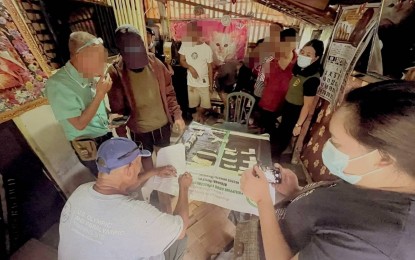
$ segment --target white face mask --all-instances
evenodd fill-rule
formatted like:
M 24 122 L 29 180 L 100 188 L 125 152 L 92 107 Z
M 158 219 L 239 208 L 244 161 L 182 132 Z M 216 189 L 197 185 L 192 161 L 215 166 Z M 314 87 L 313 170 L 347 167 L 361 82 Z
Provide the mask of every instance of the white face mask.
M 378 172 L 383 169 L 376 169 L 361 175 L 356 175 L 346 174 L 344 171 L 347 166 L 348 166 L 349 162 L 366 157 L 370 154 L 377 151 L 377 149 L 364 155 L 354 158 L 350 159 L 348 155 L 338 150 L 333 144 L 330 138 L 326 143 L 323 148 L 322 155 L 323 163 L 329 170 L 332 174 L 338 177 L 351 184 L 355 184 L 361 181 L 363 177 Z
M 309 57 L 299 54 L 297 60 L 297 65 L 302 68 L 304 68 L 308 66 L 312 63 L 312 59 L 313 58 Z

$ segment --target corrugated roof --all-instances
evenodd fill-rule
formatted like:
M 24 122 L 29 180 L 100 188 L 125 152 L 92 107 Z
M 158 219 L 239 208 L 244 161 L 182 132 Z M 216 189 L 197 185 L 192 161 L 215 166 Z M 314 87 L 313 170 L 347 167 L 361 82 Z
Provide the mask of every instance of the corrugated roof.
M 286 14 L 290 16 L 315 25 L 328 25 L 333 24 L 335 19 L 336 13 L 333 9 L 329 8 L 323 11 L 318 9 L 316 9 L 296 1 L 284 0 L 256 0 L 257 2 L 262 4 L 270 8 L 277 10 Z
M 287 26 L 298 26 L 300 22 L 299 20 L 256 2 L 252 0 L 237 0 L 234 5 L 231 0 L 169 0 L 166 5 L 167 9 L 167 17 L 172 20 L 179 19 L 188 19 L 219 18 L 225 15 L 229 15 L 233 18 L 242 18 L 246 17 L 256 21 L 267 22 L 277 22 Z M 145 0 L 146 18 L 160 19 L 160 15 L 158 9 L 159 2 L 156 0 Z M 196 14 L 195 9 L 201 10 L 200 8 L 204 10 L 203 14 Z

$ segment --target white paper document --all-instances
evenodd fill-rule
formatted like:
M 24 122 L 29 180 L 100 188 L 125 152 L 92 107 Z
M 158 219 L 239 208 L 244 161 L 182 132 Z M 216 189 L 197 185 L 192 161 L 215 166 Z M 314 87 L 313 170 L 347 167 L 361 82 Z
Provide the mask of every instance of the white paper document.
M 186 172 L 190 172 L 193 177 L 193 183 L 189 190 L 189 195 L 190 199 L 210 203 L 229 209 L 241 212 L 254 214 L 258 215 L 258 210 L 255 204 L 240 192 L 240 180 L 242 172 L 241 165 L 234 164 L 228 160 L 223 160 L 223 167 L 218 160 L 216 164 L 209 166 L 204 166 L 186 161 L 185 145 L 181 143 L 160 149 L 157 155 L 156 166 L 160 167 L 168 165 L 172 165 L 176 168 L 178 176 Z M 156 176 L 147 181 L 145 187 L 163 192 L 172 195 L 177 196 L 179 191 L 178 177 L 169 178 L 163 178 Z M 246 150 L 250 153 L 244 156 L 248 159 L 247 167 L 251 167 L 256 163 L 256 157 L 251 155 L 254 149 Z M 275 197 L 275 191 L 270 185 L 270 192 L 274 202 Z M 224 154 L 224 148 L 222 154 Z

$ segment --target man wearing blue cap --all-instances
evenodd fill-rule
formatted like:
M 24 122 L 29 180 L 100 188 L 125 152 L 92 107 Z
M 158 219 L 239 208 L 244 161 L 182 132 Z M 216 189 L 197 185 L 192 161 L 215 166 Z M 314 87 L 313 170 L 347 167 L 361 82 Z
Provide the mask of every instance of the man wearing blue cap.
M 99 148 L 96 162 L 99 170 L 97 181 L 85 184 L 76 189 L 66 203 L 61 215 L 59 230 L 60 240 L 58 252 L 60 259 L 149 259 L 153 260 L 174 259 L 182 259 L 186 246 L 185 233 L 189 222 L 188 191 L 192 183 L 192 177 L 189 173 L 185 173 L 178 178 L 179 186 L 179 199 L 172 216 L 161 212 L 146 202 L 132 199 L 128 195 L 152 176 L 157 175 L 164 177 L 171 177 L 176 175 L 175 171 L 168 167 L 163 171 L 156 170 L 140 173 L 142 167 L 141 158 L 151 156 L 151 153 L 127 138 L 113 138 L 104 142 Z

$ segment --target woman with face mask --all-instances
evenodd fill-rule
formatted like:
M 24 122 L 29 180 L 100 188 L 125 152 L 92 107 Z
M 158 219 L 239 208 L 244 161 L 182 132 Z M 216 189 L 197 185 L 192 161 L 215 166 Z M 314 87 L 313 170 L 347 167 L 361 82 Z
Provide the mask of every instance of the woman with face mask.
M 273 207 L 269 192 L 269 186 L 263 172 L 256 167 L 244 173 L 241 180 L 241 188 L 245 195 L 257 203 L 265 252 L 267 259 L 290 259 L 295 255 L 301 259 L 415 259 L 415 163 L 414 159 L 415 141 L 415 82 L 407 81 L 383 81 L 353 90 L 346 97 L 344 104 L 334 113 L 330 123 L 331 138 L 325 144 L 322 155 L 324 164 L 332 174 L 338 176 L 341 180 L 329 183 L 315 183 L 303 188 L 299 187 L 296 175 L 291 171 L 276 165 L 281 171 L 282 183 L 276 186 L 276 190 L 287 197 L 283 202 Z
M 288 146 L 293 135 L 298 136 L 309 112 L 318 88 L 320 84 L 320 77 L 322 72 L 321 61 L 324 51 L 324 45 L 322 41 L 314 39 L 305 44 L 298 55 L 297 62 L 293 69 L 293 76 L 289 84 L 288 92 L 285 97 L 285 101 L 282 107 L 281 114 L 282 119 L 274 138 L 271 138 L 272 155 L 274 160 L 279 161 L 282 153 Z

